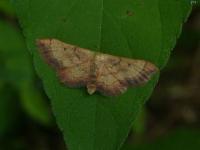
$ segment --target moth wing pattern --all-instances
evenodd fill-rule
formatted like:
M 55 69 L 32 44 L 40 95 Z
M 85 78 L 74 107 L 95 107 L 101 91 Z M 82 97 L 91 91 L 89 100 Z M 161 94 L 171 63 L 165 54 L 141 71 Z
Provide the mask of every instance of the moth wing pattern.
M 50 66 L 51 66 L 56 70 L 58 75 L 61 82 L 69 86 L 70 87 L 78 87 L 85 86 L 89 80 L 90 66 L 91 59 L 93 58 L 94 52 L 84 49 L 78 47 L 73 45 L 67 44 L 58 40 L 54 39 L 43 39 L 37 41 L 37 44 L 39 48 L 41 54 L 45 59 Z
M 40 52 L 43 57 L 47 62 L 51 66 L 55 69 L 58 75 L 61 82 L 70 87 L 77 87 L 86 86 L 89 94 L 93 94 L 96 90 L 107 96 L 117 96 L 125 92 L 128 87 L 134 87 L 146 83 L 154 73 L 158 71 L 158 68 L 153 64 L 147 61 L 143 60 L 132 59 L 110 55 L 92 51 L 69 44 L 60 41 L 55 39 L 41 39 L 37 41 Z
M 141 60 L 131 59 L 120 57 L 118 57 L 106 54 L 101 54 L 97 56 L 96 66 L 97 65 L 99 69 L 97 75 L 97 90 L 98 90 L 105 95 L 112 96 L 116 96 L 121 94 L 125 92 L 129 86 L 134 87 L 146 83 L 154 73 L 158 70 L 156 66 L 153 64 L 147 61 Z

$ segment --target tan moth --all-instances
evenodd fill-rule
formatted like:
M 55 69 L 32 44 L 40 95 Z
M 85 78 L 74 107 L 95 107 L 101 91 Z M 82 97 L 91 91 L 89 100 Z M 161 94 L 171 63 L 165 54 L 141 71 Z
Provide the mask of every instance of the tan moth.
M 40 52 L 42 56 L 47 62 L 51 66 L 55 69 L 59 78 L 61 82 L 69 87 L 81 87 L 86 86 L 89 94 L 92 94 L 96 91 L 98 91 L 104 95 L 109 96 L 116 96 L 121 94 L 125 92 L 129 86 L 134 87 L 146 83 L 151 77 L 158 69 L 155 65 L 147 61 L 143 60 L 132 59 L 110 55 L 92 51 L 73 45 L 62 42 L 56 39 L 41 39 L 36 41 L 39 48 Z

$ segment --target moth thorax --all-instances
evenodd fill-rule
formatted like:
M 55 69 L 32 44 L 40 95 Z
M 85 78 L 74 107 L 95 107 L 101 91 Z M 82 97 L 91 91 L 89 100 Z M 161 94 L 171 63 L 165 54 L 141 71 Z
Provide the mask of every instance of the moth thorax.
M 96 90 L 96 85 L 92 83 L 88 83 L 87 86 L 87 90 L 90 95 L 92 95 Z

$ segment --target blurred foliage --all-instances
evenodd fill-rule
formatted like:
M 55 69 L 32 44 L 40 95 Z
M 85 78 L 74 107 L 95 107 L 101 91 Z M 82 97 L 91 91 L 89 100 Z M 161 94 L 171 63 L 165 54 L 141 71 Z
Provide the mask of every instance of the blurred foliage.
M 1 65 L 0 72 L 0 143 L 5 143 L 2 145 L 0 144 L 0 149 L 12 149 L 10 143 L 5 140 L 9 134 L 11 138 L 14 134 L 17 134 L 16 131 L 21 129 L 23 125 L 23 121 L 26 117 L 26 115 L 40 124 L 46 126 L 52 126 L 52 117 L 50 113 L 49 105 L 47 104 L 46 97 L 44 94 L 41 86 L 37 85 L 40 82 L 35 75 L 32 65 L 30 57 L 25 44 L 24 39 L 19 29 L 16 25 L 15 20 L 6 19 L 3 17 L 8 16 L 13 17 L 14 13 L 13 9 L 8 1 L 0 1 L 0 17 L 3 16 L 0 20 L 0 67 Z M 11 142 L 13 140 L 7 139 Z
M 174 131 L 163 137 L 161 137 L 158 139 L 152 142 L 148 142 L 141 144 L 136 144 L 128 143 L 131 141 L 128 141 L 126 145 L 121 149 L 124 150 L 199 150 L 200 144 L 200 130 L 195 130 L 181 129 L 177 129 L 177 131 Z
M 19 107 L 16 99 L 15 99 L 17 96 L 16 90 L 15 92 L 14 89 L 11 89 L 13 88 L 8 86 L 10 85 L 4 85 L 0 87 L 0 99 L 1 97 L 0 104 L 0 140 L 7 132 L 11 132 L 12 127 L 15 126 L 16 126 L 17 119 L 19 119 Z M 9 91 L 8 89 L 9 87 Z
M 195 6 L 193 12 L 188 21 L 183 28 L 183 32 L 172 54 L 172 56 L 167 66 L 161 74 L 161 78 L 158 85 L 155 90 L 151 99 L 142 110 L 136 121 L 122 150 L 155 150 L 164 149 L 189 150 L 187 149 L 196 150 L 200 148 L 200 93 L 200 69 L 198 69 L 200 65 L 200 8 Z M 0 150 L 65 150 L 64 142 L 61 134 L 56 126 L 50 110 L 50 105 L 48 99 L 43 90 L 41 82 L 35 74 L 32 64 L 32 58 L 26 47 L 21 31 L 17 22 L 13 9 L 8 0 L 0 0 L 0 77 Z M 184 127 L 180 129 L 177 128 Z
M 26 47 L 22 36 L 20 32 L 11 25 L 7 23 L 1 21 L 0 24 L 0 44 L 1 68 L 0 81 L 3 88 L 4 88 L 4 85 L 9 87 L 6 88 L 8 91 L 13 88 L 16 92 L 18 97 L 12 97 L 15 98 L 17 102 L 18 101 L 20 100 L 21 104 L 29 114 L 30 115 L 34 118 L 43 123 L 49 124 L 51 119 L 49 114 L 49 110 L 48 109 L 47 104 L 45 104 L 41 94 L 41 93 L 38 92 L 43 89 L 35 86 L 34 85 L 34 80 L 35 76 L 33 70 L 30 57 L 26 49 Z M 6 101 L 6 99 L 2 99 L 2 101 Z
M 3 15 L 9 16 L 12 17 L 15 15 L 14 10 L 10 4 L 10 1 L 8 0 L 0 0 L 0 12 L 4 14 Z

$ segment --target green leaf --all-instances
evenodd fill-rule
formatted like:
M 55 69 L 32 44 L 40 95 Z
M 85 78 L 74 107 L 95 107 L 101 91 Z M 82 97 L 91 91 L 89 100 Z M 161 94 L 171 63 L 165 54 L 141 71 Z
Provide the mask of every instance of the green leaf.
M 139 145 L 130 144 L 126 144 L 122 149 L 123 150 L 161 150 L 159 149 L 166 150 L 198 150 L 200 146 L 200 132 L 199 130 L 185 129 L 179 129 L 176 131 L 174 131 L 166 136 L 162 137 L 161 137 L 157 140 L 151 143 L 147 143 Z
M 132 131 L 133 129 L 134 134 L 140 136 L 145 132 L 146 128 L 146 115 L 147 113 L 145 107 L 142 107 L 135 120 L 133 126 Z
M 156 83 L 158 76 L 142 87 L 136 88 L 131 88 L 124 94 L 118 97 L 114 97 L 110 98 L 102 96 L 97 93 L 91 96 L 87 94 L 85 88 L 73 89 L 65 87 L 59 83 L 55 73 L 40 57 L 35 42 L 37 38 L 56 38 L 68 43 L 93 50 L 126 57 L 144 59 L 155 63 L 158 67 L 162 68 L 167 61 L 171 49 L 174 45 L 180 31 L 182 24 L 191 8 L 189 1 L 181 0 L 171 0 L 167 1 L 159 0 L 144 1 L 138 0 L 82 0 L 22 0 L 12 0 L 16 9 L 19 20 L 24 31 L 28 46 L 33 56 L 36 69 L 44 84 L 46 91 L 52 102 L 53 109 L 59 125 L 64 135 L 67 144 L 70 150 L 114 150 L 119 149 L 132 125 L 137 113 L 144 101 L 148 99 Z

